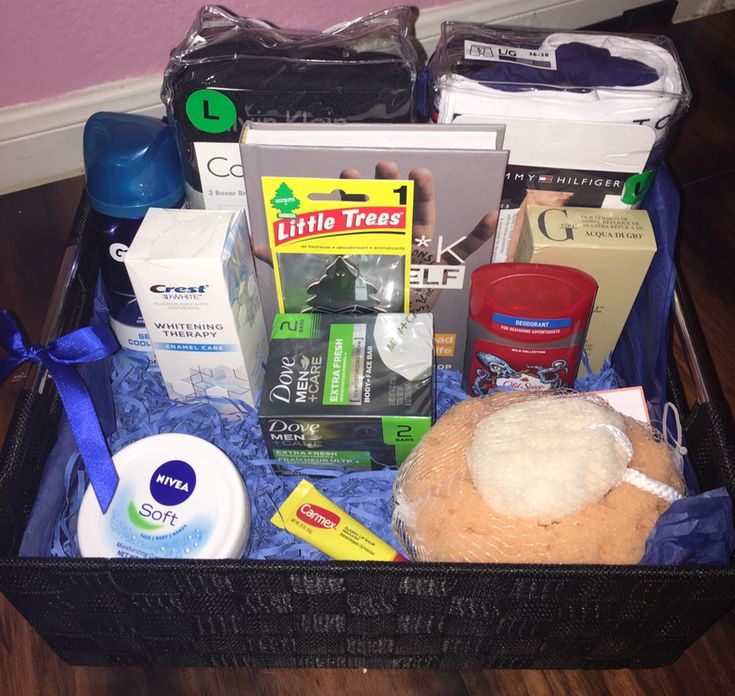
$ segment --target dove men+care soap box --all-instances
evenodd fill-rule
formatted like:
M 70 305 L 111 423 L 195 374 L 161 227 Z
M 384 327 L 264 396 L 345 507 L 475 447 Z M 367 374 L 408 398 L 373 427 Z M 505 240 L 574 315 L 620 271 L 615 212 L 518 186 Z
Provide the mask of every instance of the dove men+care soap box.
M 350 470 L 367 470 L 399 466 L 433 422 L 433 318 L 431 314 L 385 313 L 354 315 L 307 313 L 282 313 L 274 316 L 268 360 L 259 413 L 261 428 L 271 457 L 291 464 Z

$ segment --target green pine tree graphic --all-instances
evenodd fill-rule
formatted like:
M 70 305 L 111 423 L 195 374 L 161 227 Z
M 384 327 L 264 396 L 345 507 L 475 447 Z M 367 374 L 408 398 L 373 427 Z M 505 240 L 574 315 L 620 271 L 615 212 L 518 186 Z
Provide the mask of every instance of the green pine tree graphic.
M 277 218 L 296 218 L 294 211 L 300 207 L 300 200 L 294 196 L 293 191 L 284 181 L 278 187 L 273 198 L 270 201 L 272 207 L 279 211 Z

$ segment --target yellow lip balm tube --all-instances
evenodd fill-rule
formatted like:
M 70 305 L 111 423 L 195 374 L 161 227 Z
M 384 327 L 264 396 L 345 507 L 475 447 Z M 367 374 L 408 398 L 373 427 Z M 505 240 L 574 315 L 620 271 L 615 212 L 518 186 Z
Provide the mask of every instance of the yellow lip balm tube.
M 272 523 L 312 545 L 333 559 L 349 561 L 355 560 L 401 562 L 408 561 L 402 555 L 322 494 L 308 480 L 302 480 L 270 519 Z

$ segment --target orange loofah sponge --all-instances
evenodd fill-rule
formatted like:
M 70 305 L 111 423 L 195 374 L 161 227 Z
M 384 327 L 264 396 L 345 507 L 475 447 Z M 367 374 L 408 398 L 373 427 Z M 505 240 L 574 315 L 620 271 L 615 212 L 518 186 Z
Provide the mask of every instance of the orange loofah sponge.
M 643 555 L 646 540 L 660 514 L 685 491 L 672 451 L 651 428 L 619 414 L 600 399 L 581 394 L 502 392 L 463 402 L 449 410 L 425 436 L 400 469 L 394 489 L 395 505 L 393 521 L 396 534 L 414 560 L 433 561 L 513 563 L 638 563 Z M 541 414 L 547 414 L 543 427 L 532 427 Z

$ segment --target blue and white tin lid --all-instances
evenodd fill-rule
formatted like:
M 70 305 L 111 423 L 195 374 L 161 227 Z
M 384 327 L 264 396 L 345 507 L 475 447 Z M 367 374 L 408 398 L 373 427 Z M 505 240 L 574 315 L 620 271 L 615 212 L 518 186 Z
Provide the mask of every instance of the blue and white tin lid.
M 112 458 L 121 480 L 107 513 L 103 514 L 91 488 L 85 493 L 78 516 L 77 534 L 80 553 L 83 557 L 156 558 L 239 558 L 246 547 L 249 535 L 251 510 L 247 489 L 237 468 L 223 452 L 209 442 L 191 435 L 171 433 L 152 436 L 139 440 L 121 450 Z

